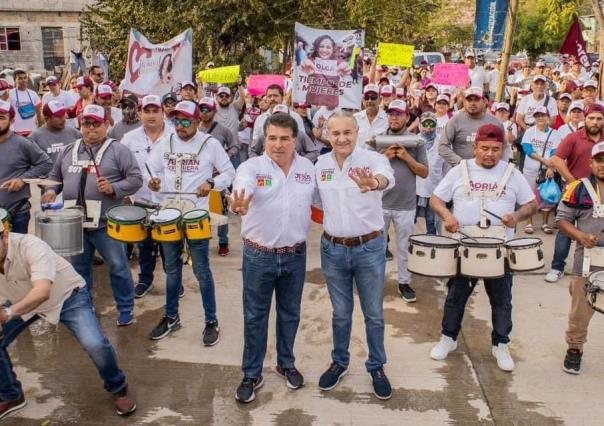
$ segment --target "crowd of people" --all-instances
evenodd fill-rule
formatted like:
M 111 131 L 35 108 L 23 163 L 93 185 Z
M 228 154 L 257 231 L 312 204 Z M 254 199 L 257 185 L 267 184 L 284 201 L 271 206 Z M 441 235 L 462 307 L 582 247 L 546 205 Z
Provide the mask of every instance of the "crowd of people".
M 544 280 L 555 283 L 563 277 L 572 239 L 577 242 L 571 282 L 572 305 L 566 335 L 568 350 L 562 365 L 566 372 L 578 375 L 592 309 L 586 301 L 583 249 L 604 245 L 601 199 L 604 187 L 604 103 L 598 99 L 597 63 L 589 70 L 564 55 L 557 64 L 523 62 L 518 69 L 500 70 L 500 62 L 478 65 L 473 51 L 465 54 L 470 83 L 465 89 L 434 84 L 429 63 L 409 69 L 376 65 L 372 57 L 363 57 L 362 105 L 356 109 L 293 103 L 291 70 L 284 86 L 272 84 L 261 97 L 248 94 L 244 79 L 232 85 L 182 80 L 176 92 L 142 96 L 125 93 L 96 66 L 86 75 L 74 77 L 67 92 L 58 77 L 48 76 L 44 96 L 28 88 L 28 73 L 15 69 L 13 83 L 0 79 L 0 269 L 0 325 L 0 418 L 25 406 L 23 388 L 15 376 L 7 348 L 20 332 L 40 318 L 54 324 L 63 323 L 91 356 L 120 415 L 129 415 L 137 408 L 113 348 L 100 327 L 92 298 L 96 261 L 106 263 L 121 328 L 133 324 L 135 300 L 144 297 L 157 282 L 157 256 L 165 276 L 165 314 L 149 332 L 150 339 L 159 340 L 180 328 L 179 301 L 183 296 L 183 254 L 187 253 L 200 289 L 205 321 L 202 345 L 213 346 L 221 341 L 209 238 L 157 242 L 150 234 L 143 242 L 127 245 L 107 234 L 107 212 L 126 203 L 141 201 L 163 206 L 167 218 L 170 205 L 183 213 L 210 209 L 210 194 L 222 193 L 222 215 L 241 218 L 244 343 L 242 365 L 243 379 L 235 391 L 238 402 L 252 402 L 261 386 L 272 297 L 276 300 L 277 371 L 292 390 L 304 386 L 304 375 L 295 366 L 294 344 L 299 322 L 306 267 L 306 242 L 312 219 L 322 224 L 320 259 L 331 302 L 333 347 L 329 368 L 321 375 L 318 385 L 325 392 L 335 388 L 348 371 L 355 285 L 365 320 L 368 354 L 366 365 L 377 398 L 388 399 L 393 395 L 385 370 L 383 299 L 386 261 L 396 259 L 398 290 L 405 303 L 417 301 L 408 264 L 410 236 L 417 230 L 417 218 L 424 218 L 426 235 L 469 233 L 488 227 L 487 235 L 506 241 L 523 234 L 556 233 L 553 260 Z M 85 227 L 83 253 L 67 258 L 60 257 L 44 242 L 29 233 L 32 206 L 29 179 L 48 178 L 40 199 L 44 206 L 81 206 L 91 226 Z M 492 353 L 500 370 L 512 371 L 515 365 L 509 350 L 512 321 L 512 273 L 507 266 L 502 278 L 482 280 L 493 311 Z M 459 274 L 448 279 L 441 338 L 429 355 L 443 361 L 456 347 L 467 301 L 479 280 Z M 551 179 L 564 195 L 559 203 L 541 199 L 539 185 Z M 229 225 L 219 225 L 217 255 L 229 256 Z M 508 75 L 504 101 L 493 101 L 501 71 Z M 138 252 L 138 278 L 133 277 L 128 261 L 134 246 Z M 386 135 L 400 141 L 385 145 L 377 141 Z M 541 229 L 536 228 L 533 216 L 541 212 Z M 495 212 L 487 227 L 484 211 Z M 404 145 L 405 138 L 420 143 Z

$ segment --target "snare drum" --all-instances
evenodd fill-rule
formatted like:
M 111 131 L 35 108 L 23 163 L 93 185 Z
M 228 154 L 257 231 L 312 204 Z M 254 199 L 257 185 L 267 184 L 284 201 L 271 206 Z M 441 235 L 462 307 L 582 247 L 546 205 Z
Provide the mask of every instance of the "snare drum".
M 182 221 L 186 237 L 189 240 L 202 240 L 211 238 L 210 217 L 208 211 L 201 209 L 193 210 L 186 213 L 182 216 Z
M 587 279 L 586 291 L 586 295 L 587 303 L 596 311 L 600 313 L 604 313 L 604 271 L 597 271 L 590 274 Z
M 121 205 L 111 208 L 106 212 L 107 226 L 107 232 L 110 237 L 116 240 L 127 243 L 136 243 L 144 241 L 148 235 L 146 226 L 147 216 L 147 211 L 142 207 L 126 205 Z
M 507 257 L 510 270 L 518 272 L 533 271 L 544 267 L 544 256 L 541 248 L 542 242 L 540 238 L 520 238 L 507 241 L 504 246 L 507 250 Z
M 173 208 L 167 208 L 158 211 L 150 215 L 151 229 L 151 235 L 153 240 L 159 242 L 176 242 L 182 240 L 183 234 L 181 227 L 181 220 L 182 216 L 180 210 Z
M 457 240 L 448 237 L 436 235 L 425 235 L 413 235 L 409 237 L 409 245 L 408 270 L 415 274 L 426 276 L 443 278 L 456 276 L 458 271 L 459 243 Z
M 585 250 L 589 250 L 590 266 L 593 267 L 604 267 L 604 247 L 600 246 L 595 246 L 595 247 Z
M 463 276 L 474 278 L 483 278 L 488 279 L 504 277 L 505 265 L 505 258 L 503 254 L 503 246 L 504 242 L 502 239 L 487 237 L 476 237 L 474 238 L 464 238 L 460 240 L 461 250 L 461 254 L 460 271 Z
M 0 220 L 2 223 L 4 227 L 4 229 L 9 229 L 10 231 L 10 215 L 6 209 L 0 208 Z

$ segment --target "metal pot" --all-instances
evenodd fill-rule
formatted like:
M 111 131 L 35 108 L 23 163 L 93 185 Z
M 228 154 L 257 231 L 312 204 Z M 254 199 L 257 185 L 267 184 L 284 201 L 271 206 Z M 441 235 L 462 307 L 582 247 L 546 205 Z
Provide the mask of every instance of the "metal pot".
M 83 224 L 84 216 L 82 211 L 78 209 L 64 209 L 60 210 L 49 210 L 36 212 L 35 217 L 35 235 L 44 241 L 58 254 L 65 257 L 77 255 L 83 253 Z

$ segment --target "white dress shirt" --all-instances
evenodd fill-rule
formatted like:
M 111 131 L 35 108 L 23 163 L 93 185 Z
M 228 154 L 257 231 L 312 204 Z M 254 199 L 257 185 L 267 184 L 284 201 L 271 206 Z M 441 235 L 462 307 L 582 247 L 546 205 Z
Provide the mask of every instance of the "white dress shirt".
M 370 124 L 366 110 L 364 110 L 354 114 L 356 120 L 359 128 L 357 143 L 358 147 L 366 149 L 366 142 L 376 135 L 378 134 L 385 133 L 388 128 L 388 118 L 386 112 L 380 109 L 373 121 Z
M 385 156 L 373 151 L 356 148 L 345 161 L 341 170 L 338 164 L 333 151 L 319 157 L 315 167 L 316 179 L 324 216 L 324 231 L 334 237 L 356 237 L 383 229 L 384 225 L 382 206 L 382 199 L 383 191 L 370 191 L 362 193 L 357 185 L 349 176 L 350 169 L 361 168 L 368 170 L 374 175 L 382 175 L 389 181 L 386 190 L 394 187 L 394 173 L 389 161 Z
M 176 133 L 168 135 L 157 142 L 161 146 L 152 151 L 148 164 L 154 176 L 161 178 L 161 187 L 160 192 L 153 192 L 154 201 L 161 202 L 165 198 L 175 198 L 175 195 L 162 195 L 161 191 L 176 191 L 175 185 L 176 171 L 176 160 L 167 158 L 171 147 L 169 141 L 171 136 L 173 153 L 199 154 L 196 160 L 182 160 L 182 179 L 181 192 L 196 192 L 198 187 L 212 177 L 214 168 L 220 173 L 214 177 L 215 189 L 221 191 L 229 187 L 235 177 L 235 170 L 221 143 L 211 136 L 200 151 L 200 148 L 208 136 L 198 131 L 194 137 L 187 141 L 182 141 Z M 196 208 L 208 210 L 209 201 L 208 197 L 197 198 L 196 195 L 182 195 L 180 199 L 189 199 L 195 204 Z
M 241 164 L 237 171 L 235 180 L 233 185 L 235 190 L 245 189 L 245 196 L 253 195 L 248 213 L 242 217 L 241 236 L 263 246 L 271 248 L 290 247 L 306 240 L 311 220 L 310 213 L 310 208 L 316 187 L 314 167 L 310 160 L 296 154 L 288 175 L 266 154 L 252 158 Z
M 162 133 L 156 141 L 152 142 L 145 131 L 144 126 L 139 127 L 126 133 L 122 138 L 121 143 L 128 147 L 135 157 L 137 161 L 143 177 L 143 185 L 133 197 L 137 200 L 143 199 L 152 200 L 152 192 L 148 187 L 150 177 L 145 164 L 148 163 L 151 153 L 157 149 L 163 149 L 162 139 L 174 132 L 174 128 L 170 125 L 164 124 L 164 128 Z

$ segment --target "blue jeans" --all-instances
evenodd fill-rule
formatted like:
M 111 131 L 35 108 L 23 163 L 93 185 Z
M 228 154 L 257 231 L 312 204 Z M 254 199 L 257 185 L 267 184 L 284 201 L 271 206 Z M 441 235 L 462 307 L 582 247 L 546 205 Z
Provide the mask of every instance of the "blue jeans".
M 152 240 L 149 235 L 146 240 L 138 244 L 139 252 L 139 266 L 140 270 L 139 275 L 138 282 L 149 285 L 153 283 L 155 269 L 158 249 L 158 244 Z
M 90 296 L 87 290 L 84 288 L 72 294 L 64 303 L 60 315 L 60 320 L 74 336 L 91 358 L 104 382 L 104 389 L 113 394 L 119 394 L 127 385 L 125 376 L 118 366 L 117 356 L 111 344 L 105 336 L 92 309 Z M 31 324 L 40 318 L 36 315 L 25 322 L 20 316 L 13 319 L 3 326 L 4 335 L 0 339 L 0 401 L 12 401 L 20 398 L 23 394 L 22 386 L 15 375 L 7 349 L 11 342 L 15 340 L 19 334 Z
M 229 244 L 228 234 L 229 228 L 228 223 L 224 225 L 220 225 L 217 230 L 219 247 L 220 246 Z M 223 214 L 228 217 L 228 203 L 224 192 L 221 193 L 221 198 L 223 205 Z
M 108 265 L 112 289 L 117 308 L 120 313 L 133 311 L 134 303 L 134 285 L 126 253 L 126 245 L 109 237 L 105 228 L 84 231 L 84 252 L 72 258 L 72 264 L 75 270 L 85 279 L 89 293 L 92 294 L 93 276 L 93 262 L 95 250 L 98 251 L 101 256 Z
M 566 234 L 559 230 L 558 230 L 555 241 L 554 253 L 551 266 L 552 268 L 560 271 L 564 271 L 566 264 L 566 260 L 569 255 L 571 244 L 571 240 Z
M 496 279 L 485 279 L 484 284 L 491 305 L 493 330 L 491 336 L 494 347 L 500 343 L 508 344 L 510 340 L 509 335 L 512 330 L 512 291 L 513 277 L 506 265 L 504 277 Z M 444 313 L 442 323 L 442 334 L 456 340 L 460 332 L 466 304 L 476 285 L 477 280 L 458 275 L 447 281 L 448 291 L 444 307 Z
M 188 241 L 189 249 L 193 265 L 194 274 L 198 281 L 205 313 L 205 322 L 217 321 L 216 309 L 215 286 L 209 262 L 209 239 L 203 240 L 192 240 Z M 182 284 L 182 270 L 183 264 L 182 260 L 183 242 L 172 242 L 170 243 L 161 243 L 161 250 L 166 276 L 166 315 L 170 317 L 174 317 L 178 315 L 179 300 L 179 291 Z
M 242 367 L 245 377 L 255 378 L 261 375 L 267 344 L 268 323 L 273 292 L 276 300 L 276 333 L 277 361 L 278 365 L 284 368 L 292 368 L 295 363 L 295 357 L 293 351 L 294 344 L 300 319 L 300 309 L 305 276 L 306 262 L 306 245 L 302 245 L 294 254 L 279 254 L 267 253 L 244 245 L 242 270 L 243 278 L 244 340 L 244 349 Z
M 28 229 L 30 218 L 30 210 L 26 210 L 21 212 L 17 213 L 11 215 L 11 232 L 23 234 L 28 234 Z
M 325 276 L 333 309 L 332 322 L 333 344 L 332 361 L 346 368 L 349 364 L 350 358 L 349 350 L 354 302 L 353 293 L 353 279 L 356 284 L 361 306 L 364 316 L 369 355 L 365 365 L 368 371 L 380 368 L 386 363 L 386 355 L 384 347 L 384 324 L 383 307 L 384 289 L 386 236 L 381 236 L 356 247 L 348 248 L 342 245 L 332 243 L 323 237 L 321 241 L 321 259 L 322 269 Z

